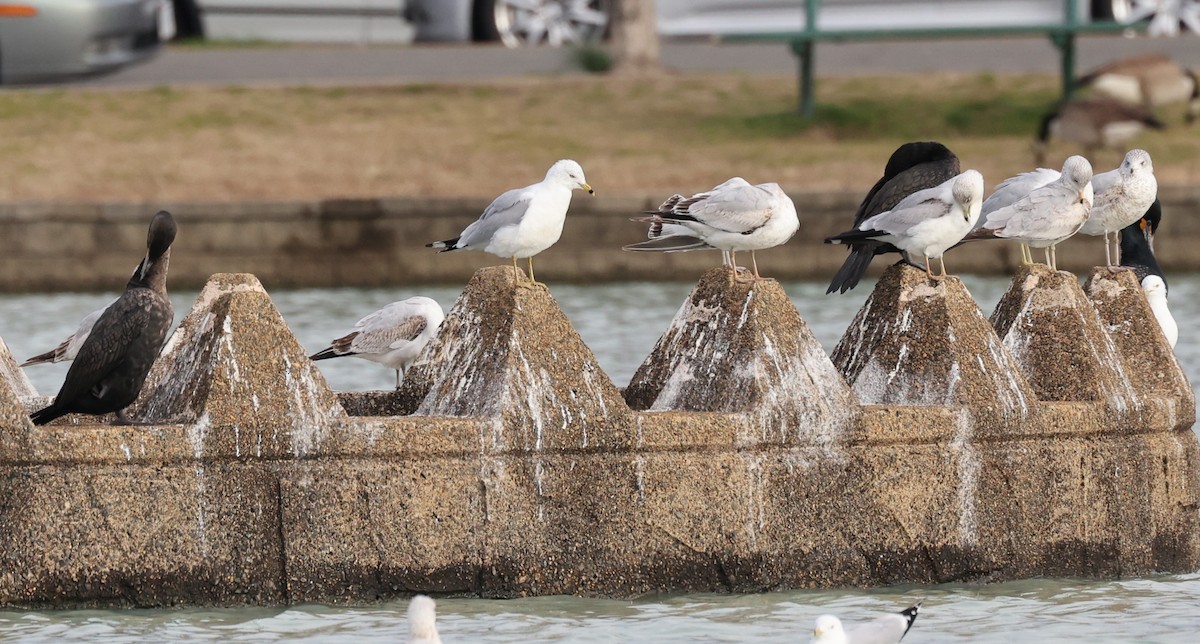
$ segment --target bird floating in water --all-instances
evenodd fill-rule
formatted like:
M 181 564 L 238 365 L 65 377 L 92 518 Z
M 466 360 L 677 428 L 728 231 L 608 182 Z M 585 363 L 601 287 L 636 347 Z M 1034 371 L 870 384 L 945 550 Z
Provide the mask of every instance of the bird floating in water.
M 347 356 L 373 361 L 396 370 L 396 388 L 399 388 L 406 370 L 436 334 L 444 318 L 443 310 L 437 302 L 427 297 L 418 296 L 391 303 L 359 320 L 349 334 L 332 341 L 331 345 L 311 356 L 312 361 Z
M 868 192 L 856 210 L 853 226 L 856 230 L 866 219 L 894 208 L 901 200 L 918 191 L 935 187 L 956 176 L 961 172 L 959 158 L 943 144 L 933 141 L 905 143 L 896 149 L 886 163 L 883 175 Z M 893 245 L 873 238 L 849 242 L 849 255 L 836 273 L 827 290 L 827 294 L 835 292 L 844 293 L 856 286 L 866 272 L 873 258 L 881 254 L 902 251 Z M 835 243 L 827 239 L 825 243 Z
M 996 238 L 1014 240 L 1020 243 L 1023 264 L 1033 263 L 1030 247 L 1045 249 L 1047 265 L 1057 271 L 1055 246 L 1077 233 L 1086 220 L 1093 204 L 1092 171 L 1091 164 L 1082 156 L 1072 156 L 1067 159 L 1058 179 L 1034 190 L 1010 205 L 995 210 L 988 214 L 983 225 L 970 232 L 965 239 L 972 240 Z
M 891 244 L 905 252 L 925 257 L 925 270 L 930 279 L 943 279 L 946 275 L 943 257 L 945 251 L 958 243 L 971 231 L 979 217 L 983 199 L 984 179 L 977 170 L 968 170 L 935 187 L 916 192 L 903 199 L 892 209 L 866 219 L 856 229 L 826 238 L 826 243 L 845 243 L 868 239 L 874 239 Z M 938 259 L 941 265 L 941 275 L 933 275 L 930 259 Z
M 408 644 L 442 644 L 436 625 L 436 602 L 431 598 L 424 595 L 416 595 L 410 601 L 407 613 L 409 634 L 408 639 Z
M 799 220 L 794 203 L 777 183 L 751 184 L 740 177 L 735 177 L 707 191 L 685 198 L 681 195 L 675 195 L 665 201 L 659 209 L 633 220 L 651 224 L 651 240 L 625 246 L 625 250 L 666 252 L 701 249 L 717 249 L 728 253 L 724 263 L 736 272 L 736 251 L 750 251 L 754 280 L 762 279 L 756 263 L 755 251 L 775 247 L 788 241 L 799 228 Z M 670 227 L 671 235 L 654 237 L 655 226 Z
M 812 644 L 895 644 L 901 641 L 916 620 L 922 601 L 898 613 L 889 614 L 851 628 L 845 628 L 838 617 L 831 615 L 822 615 L 817 617 Z
M 1128 151 L 1118 169 L 1095 175 L 1092 179 L 1094 201 L 1089 217 L 1079 232 L 1091 236 L 1104 236 L 1107 268 L 1114 269 L 1120 264 L 1120 246 L 1119 231 L 1139 221 L 1157 198 L 1157 183 L 1150 154 L 1144 150 L 1135 149 Z
M 71 365 L 60 390 L 51 405 L 30 414 L 36 425 L 44 425 L 68 413 L 104 414 L 116 411 L 118 424 L 131 424 L 123 410 L 135 401 L 173 321 L 173 309 L 166 290 L 166 279 L 171 247 L 176 235 L 177 225 L 170 213 L 162 210 L 152 218 L 147 237 L 147 253 L 130 279 L 124 293 L 99 316 Z
M 480 250 L 502 257 L 512 257 L 515 272 L 520 273 L 516 259 L 528 257 L 530 282 L 537 284 L 533 271 L 532 257 L 547 249 L 560 239 L 573 189 L 582 189 L 594 195 L 592 187 L 587 183 L 581 166 L 573 160 L 559 160 L 551 166 L 542 181 L 525 187 L 507 191 L 495 199 L 484 211 L 480 218 L 463 230 L 458 237 L 426 244 L 443 252 L 465 249 Z

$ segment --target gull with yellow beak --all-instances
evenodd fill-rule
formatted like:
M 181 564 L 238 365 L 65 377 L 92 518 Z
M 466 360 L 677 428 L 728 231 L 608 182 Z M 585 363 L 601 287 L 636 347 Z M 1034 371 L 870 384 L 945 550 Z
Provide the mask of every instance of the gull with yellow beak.
M 592 187 L 587 183 L 581 166 L 573 160 L 560 160 L 552 165 L 542 181 L 525 187 L 507 191 L 495 199 L 484 211 L 480 218 L 465 228 L 458 237 L 426 244 L 443 252 L 463 249 L 480 250 L 502 257 L 512 257 L 515 272 L 520 272 L 516 259 L 528 257 L 530 282 L 537 284 L 533 271 L 532 257 L 556 243 L 561 235 L 573 189 L 582 189 L 594 195 Z

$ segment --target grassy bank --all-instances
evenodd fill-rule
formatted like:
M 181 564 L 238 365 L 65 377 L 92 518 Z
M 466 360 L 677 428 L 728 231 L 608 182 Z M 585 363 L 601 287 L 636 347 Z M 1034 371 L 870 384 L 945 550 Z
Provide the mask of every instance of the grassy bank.
M 469 85 L 415 85 L 361 88 L 161 88 L 132 91 L 11 91 L 0 94 L 0 200 L 141 201 L 296 199 L 403 195 L 486 196 L 539 179 L 553 160 L 568 156 L 580 161 L 599 194 L 651 194 L 699 190 L 738 174 L 752 181 L 778 181 L 791 191 L 865 191 L 876 179 L 890 151 L 908 139 L 940 139 L 957 152 L 966 166 L 981 169 L 990 187 L 1003 178 L 1033 167 L 1030 145 L 1040 115 L 1056 100 L 1057 78 L 1049 76 L 931 75 L 882 78 L 821 79 L 819 115 L 811 123 L 795 115 L 795 78 L 742 75 L 675 75 L 653 80 L 603 77 L 542 78 Z M 1172 129 L 1142 135 L 1133 144 L 1152 151 L 1161 183 L 1193 185 L 1200 180 L 1200 137 L 1182 127 L 1178 113 L 1167 113 Z M 1108 150 L 1092 159 L 1099 170 L 1115 167 L 1122 153 Z M 1052 146 L 1048 163 L 1054 165 L 1076 150 L 1062 142 Z

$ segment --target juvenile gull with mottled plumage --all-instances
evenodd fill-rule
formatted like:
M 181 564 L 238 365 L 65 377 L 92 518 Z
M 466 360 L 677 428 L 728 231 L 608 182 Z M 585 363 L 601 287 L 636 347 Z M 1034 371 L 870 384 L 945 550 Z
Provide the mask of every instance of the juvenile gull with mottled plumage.
M 756 262 L 755 251 L 775 247 L 788 241 L 800 227 L 794 203 L 777 183 L 768 183 L 753 185 L 739 177 L 735 177 L 707 191 L 685 198 L 680 195 L 673 195 L 656 211 L 633 220 L 651 224 L 651 240 L 625 246 L 625 250 L 669 252 L 712 248 L 728 252 L 725 263 L 736 270 L 736 251 L 751 252 L 754 279 L 761 279 Z M 666 236 L 654 234 L 655 226 L 670 226 L 671 234 Z
M 437 302 L 428 297 L 418 296 L 391 303 L 359 320 L 349 334 L 332 341 L 331 345 L 311 356 L 312 361 L 347 356 L 369 360 L 396 370 L 396 388 L 400 387 L 405 371 L 436 334 L 444 318 L 443 310 Z

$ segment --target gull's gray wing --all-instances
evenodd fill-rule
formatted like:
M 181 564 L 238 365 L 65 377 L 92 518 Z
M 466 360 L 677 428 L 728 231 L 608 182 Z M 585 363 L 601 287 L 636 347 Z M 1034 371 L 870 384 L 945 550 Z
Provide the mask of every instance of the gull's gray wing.
M 1002 208 L 1010 206 L 1035 190 L 1057 180 L 1061 175 L 1060 171 L 1047 168 L 1040 168 L 1008 178 L 999 184 L 988 198 L 983 202 L 979 222 L 983 222 L 989 214 Z
M 847 641 L 852 644 L 895 644 L 901 641 L 909 626 L 908 620 L 900 614 L 891 614 L 846 630 Z
M 676 212 L 686 212 L 688 217 L 708 227 L 726 232 L 739 233 L 749 233 L 762 226 L 769 220 L 772 213 L 774 195 L 762 188 L 744 183 L 735 183 L 731 180 L 722 185 L 721 189 L 712 191 L 702 198 L 695 197 L 680 202 L 676 207 Z
M 945 199 L 950 195 L 934 195 L 917 202 L 904 205 L 898 205 L 896 209 L 871 217 L 860 226 L 860 230 L 876 230 L 896 235 L 904 235 L 912 227 L 927 220 L 944 216 L 952 210 L 954 203 Z
M 989 216 L 985 227 L 997 229 L 997 237 L 1037 240 L 1057 239 L 1074 233 L 1083 222 L 1064 217 L 1076 204 L 1079 198 L 1077 192 L 1059 182 L 1055 182 L 1036 190 L 1013 205 L 995 212 Z
M 1107 191 L 1114 187 L 1124 185 L 1120 173 L 1120 168 L 1093 175 L 1091 180 L 1096 200 L 1099 201 L 1102 193 Z
M 464 247 L 485 245 L 501 227 L 519 224 L 527 211 L 533 195 L 532 191 L 528 187 L 507 191 L 495 199 L 484 211 L 478 220 L 469 225 L 460 236 L 457 247 Z

